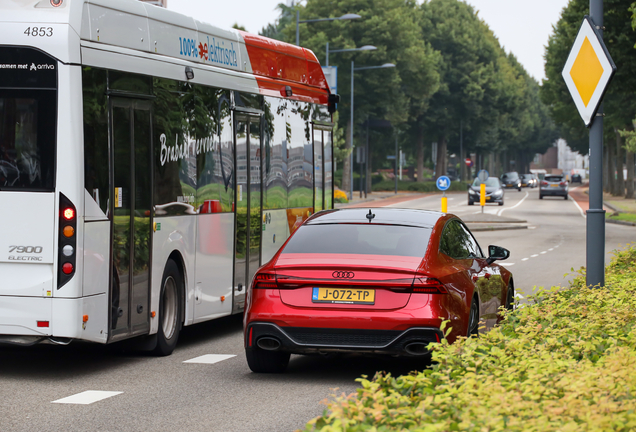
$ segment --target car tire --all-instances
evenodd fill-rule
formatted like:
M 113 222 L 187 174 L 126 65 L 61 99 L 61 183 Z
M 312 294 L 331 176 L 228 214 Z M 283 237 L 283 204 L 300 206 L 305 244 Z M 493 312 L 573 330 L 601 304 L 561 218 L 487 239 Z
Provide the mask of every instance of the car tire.
M 521 192 L 521 187 L 520 188 L 519 186 L 518 191 Z
M 539 197 L 539 199 L 543 200 L 541 199 L 543 199 L 543 195 L 540 194 Z
M 568 200 L 568 196 L 567 193 L 564 197 L 565 200 Z
M 157 333 L 157 342 L 152 354 L 159 356 L 166 356 L 171 354 L 176 346 L 183 321 L 181 310 L 181 302 L 183 290 L 183 279 L 178 267 L 173 260 L 169 260 L 166 265 L 162 280 L 159 307 L 159 327 Z
M 513 311 L 514 309 L 514 288 L 511 281 L 510 283 L 509 281 L 507 292 L 505 307 L 508 311 Z
M 479 308 L 476 297 L 473 297 L 469 314 L 468 321 L 468 326 L 467 337 L 479 336 Z
M 255 373 L 281 373 L 285 371 L 288 365 L 291 353 L 279 351 L 268 351 L 255 347 L 251 349 L 246 349 L 246 356 L 249 368 Z
M 474 202 L 470 200 L 468 200 L 468 204 L 469 206 L 473 206 L 474 204 Z
M 504 204 L 503 200 L 502 202 L 497 203 L 499 204 L 499 206 L 503 206 Z

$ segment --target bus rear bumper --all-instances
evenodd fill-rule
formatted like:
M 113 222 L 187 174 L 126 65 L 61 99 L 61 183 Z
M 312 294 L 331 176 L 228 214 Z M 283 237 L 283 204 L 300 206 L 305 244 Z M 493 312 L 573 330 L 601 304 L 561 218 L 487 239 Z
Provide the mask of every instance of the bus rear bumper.
M 0 296 L 0 343 L 27 345 L 48 341 L 55 343 L 66 343 L 67 339 L 78 339 L 102 343 L 106 343 L 108 335 L 107 294 L 93 296 L 74 299 Z

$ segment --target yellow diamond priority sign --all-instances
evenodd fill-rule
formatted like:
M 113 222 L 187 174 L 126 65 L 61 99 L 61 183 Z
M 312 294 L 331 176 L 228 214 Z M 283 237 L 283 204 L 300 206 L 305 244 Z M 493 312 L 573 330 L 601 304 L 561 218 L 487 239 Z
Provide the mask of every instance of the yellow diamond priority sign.
M 584 19 L 562 73 L 564 79 L 576 106 L 586 126 L 590 126 L 609 83 L 616 70 L 615 65 L 592 21 L 587 15 Z

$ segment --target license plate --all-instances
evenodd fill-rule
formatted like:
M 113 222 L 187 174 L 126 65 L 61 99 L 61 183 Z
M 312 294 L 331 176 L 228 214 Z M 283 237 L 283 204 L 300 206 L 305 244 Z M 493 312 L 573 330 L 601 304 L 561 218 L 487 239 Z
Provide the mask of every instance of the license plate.
M 557 184 L 551 184 L 550 187 L 559 187 L 559 185 Z
M 313 287 L 312 298 L 312 302 L 317 303 L 348 304 L 362 304 L 371 305 L 375 303 L 375 290 L 371 289 L 339 288 L 329 288 Z

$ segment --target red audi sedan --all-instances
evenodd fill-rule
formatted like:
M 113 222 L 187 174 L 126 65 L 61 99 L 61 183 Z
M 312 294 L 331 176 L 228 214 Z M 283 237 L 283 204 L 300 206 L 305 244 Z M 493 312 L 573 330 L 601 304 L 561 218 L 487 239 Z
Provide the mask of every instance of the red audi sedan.
M 292 354 L 352 352 L 409 356 L 428 355 L 428 345 L 445 337 L 440 327 L 442 321 L 449 320 L 450 333 L 446 337 L 451 344 L 458 336 L 469 336 L 498 323 L 500 306 L 512 308 L 514 291 L 513 278 L 508 270 L 493 262 L 509 258 L 509 250 L 496 246 L 488 246 L 488 258 L 464 223 L 454 215 L 431 211 L 377 208 L 369 210 L 345 209 L 322 211 L 312 216 L 291 236 L 274 257 L 257 272 L 248 289 L 244 319 L 244 340 L 248 365 L 253 372 L 284 372 Z

